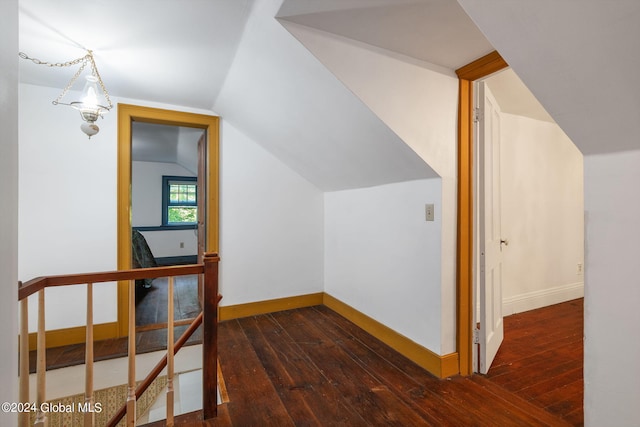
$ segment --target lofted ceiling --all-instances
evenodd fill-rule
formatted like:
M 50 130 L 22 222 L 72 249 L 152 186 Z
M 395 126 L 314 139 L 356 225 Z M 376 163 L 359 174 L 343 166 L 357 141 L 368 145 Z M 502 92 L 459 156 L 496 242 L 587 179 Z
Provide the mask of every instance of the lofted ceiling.
M 638 44 L 640 37 L 640 2 L 636 0 L 620 0 L 609 2 L 600 0 L 568 1 L 543 0 L 518 2 L 499 0 L 458 0 L 474 21 L 554 119 L 584 154 L 592 154 L 640 149 L 640 86 L 637 82 L 637 71 L 640 67 L 640 50 Z
M 131 127 L 132 132 L 131 151 L 131 157 L 133 161 L 169 163 L 176 163 L 197 176 L 197 144 L 203 133 L 202 129 L 133 121 Z
M 494 50 L 490 44 L 455 0 L 332 0 L 319 2 L 314 0 L 285 0 L 278 14 L 280 19 L 324 31 L 433 64 L 454 70 Z
M 241 37 L 253 0 L 195 0 L 181 1 L 135 0 L 88 0 L 19 0 L 19 49 L 28 55 L 48 62 L 63 62 L 84 56 L 86 48 L 93 50 L 99 71 L 111 95 L 206 109 L 210 109 L 223 83 Z M 25 83 L 64 88 L 78 67 L 51 69 L 20 60 L 20 80 Z
M 122 97 L 215 111 L 319 188 L 328 191 L 433 177 L 438 175 L 291 35 L 281 23 L 290 22 L 329 32 L 432 65 L 433 69 L 452 75 L 453 70 L 493 50 L 491 45 L 475 26 L 455 0 L 322 0 L 92 0 L 20 0 L 20 50 L 43 61 L 61 62 L 83 56 L 85 48 L 93 50 L 99 70 L 112 97 Z M 64 88 L 76 68 L 50 68 L 20 60 L 20 79 L 22 83 Z

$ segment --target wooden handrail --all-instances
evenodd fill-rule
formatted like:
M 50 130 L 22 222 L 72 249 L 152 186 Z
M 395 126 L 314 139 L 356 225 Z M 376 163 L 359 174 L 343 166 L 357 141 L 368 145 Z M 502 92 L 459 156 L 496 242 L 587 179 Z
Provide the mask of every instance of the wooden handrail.
M 51 287 L 82 284 L 88 285 L 88 304 L 92 305 L 92 287 L 94 283 L 121 281 L 129 280 L 130 304 L 134 301 L 134 280 L 139 279 L 180 276 L 198 274 L 204 274 L 204 290 L 202 298 L 202 311 L 175 344 L 171 353 L 175 354 L 201 324 L 205 324 L 203 334 L 203 419 L 211 419 L 217 415 L 216 393 L 210 392 L 217 389 L 217 370 L 215 366 L 211 369 L 205 361 L 217 360 L 217 308 L 221 297 L 218 293 L 218 263 L 220 259 L 216 253 L 209 253 L 204 256 L 202 264 L 148 268 L 129 270 L 86 273 L 40 277 L 24 283 L 19 282 L 18 299 L 22 301 L 24 324 L 20 334 L 26 336 L 27 297 L 39 292 L 38 359 L 38 401 L 44 402 L 45 351 L 44 298 L 44 288 Z M 137 388 L 130 380 L 130 397 L 124 407 L 111 419 L 116 421 L 110 425 L 116 425 L 126 413 L 129 425 L 135 424 L 135 401 L 148 387 L 167 364 L 167 354 Z M 130 360 L 135 357 L 135 332 L 129 331 L 129 344 Z M 85 398 L 91 403 L 93 382 L 88 376 Z M 28 357 L 24 336 L 21 336 L 22 345 L 21 365 Z M 28 382 L 21 377 L 21 396 L 28 394 Z M 46 425 L 46 414 L 39 413 L 36 420 L 36 425 Z M 93 313 L 90 307 L 87 314 L 87 329 L 92 328 Z M 130 307 L 130 326 L 135 324 L 135 308 Z M 88 365 L 92 363 L 93 355 L 92 349 L 88 349 L 86 356 Z M 129 376 L 135 373 L 135 363 L 132 368 L 130 361 Z M 93 419 L 86 417 L 86 426 L 94 423 Z M 92 340 L 92 332 L 87 330 L 87 340 Z M 171 332 L 168 337 L 173 341 Z M 127 414 L 127 405 L 131 415 Z
M 18 291 L 18 300 L 21 300 L 45 288 L 50 287 L 80 284 L 105 282 L 174 276 L 180 276 L 204 273 L 204 264 L 193 264 L 191 265 L 170 266 L 127 270 L 113 271 L 50 276 L 36 278 L 20 284 Z M 219 261 L 218 255 L 212 255 L 213 261 Z

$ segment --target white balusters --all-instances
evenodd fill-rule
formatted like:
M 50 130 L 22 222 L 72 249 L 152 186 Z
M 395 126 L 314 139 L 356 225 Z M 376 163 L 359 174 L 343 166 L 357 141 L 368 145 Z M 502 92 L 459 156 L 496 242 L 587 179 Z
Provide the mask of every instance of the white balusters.
M 85 408 L 89 408 L 84 414 L 84 427 L 92 427 L 95 425 L 94 403 L 94 395 L 93 391 L 94 385 L 93 381 L 94 357 L 94 347 L 93 343 L 94 339 L 93 328 L 93 284 L 88 282 L 87 287 L 86 329 L 85 348 Z
M 25 298 L 20 301 L 20 357 L 20 368 L 19 401 L 24 404 L 26 404 L 30 401 L 29 390 L 29 344 L 28 321 L 28 298 Z M 18 416 L 18 425 L 21 427 L 28 427 L 30 422 L 29 412 L 21 411 Z
M 37 340 L 37 385 L 36 402 L 37 408 L 35 424 L 36 427 L 47 427 L 47 422 L 46 413 L 42 411 L 44 407 L 43 403 L 46 402 L 45 394 L 46 382 L 46 334 L 45 325 L 45 289 L 41 289 L 38 293 L 38 317 Z
M 166 396 L 167 400 L 166 411 L 166 427 L 172 427 L 174 424 L 174 277 L 168 277 L 168 308 L 167 331 L 167 392 Z
M 128 339 L 128 394 L 126 408 L 126 427 L 135 427 L 136 419 L 136 398 L 135 391 L 136 387 L 135 374 L 136 340 L 135 325 L 136 321 L 135 316 L 135 281 L 130 279 L 129 284 Z

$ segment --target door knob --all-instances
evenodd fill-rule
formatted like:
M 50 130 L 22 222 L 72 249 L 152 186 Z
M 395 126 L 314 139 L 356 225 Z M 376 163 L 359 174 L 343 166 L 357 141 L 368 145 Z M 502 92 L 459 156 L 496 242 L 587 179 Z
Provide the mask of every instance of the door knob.
M 500 242 L 501 246 L 503 244 L 506 246 L 510 245 L 509 244 L 509 243 L 508 239 L 501 239 Z

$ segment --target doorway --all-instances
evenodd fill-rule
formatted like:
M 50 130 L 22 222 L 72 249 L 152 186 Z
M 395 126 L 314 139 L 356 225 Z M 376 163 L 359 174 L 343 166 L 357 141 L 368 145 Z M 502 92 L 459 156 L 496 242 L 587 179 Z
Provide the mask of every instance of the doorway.
M 204 129 L 133 121 L 132 126 L 131 156 L 132 160 L 131 174 L 132 261 L 134 268 L 140 268 L 199 263 L 203 258 L 204 246 L 200 244 L 205 233 L 204 215 L 205 210 L 203 197 L 198 197 L 199 189 L 204 188 L 202 171 L 204 156 L 199 156 L 199 146 L 207 141 Z M 136 330 L 141 331 L 165 327 L 167 319 L 167 278 L 138 279 L 135 286 L 136 308 Z M 175 281 L 174 308 L 174 320 L 179 324 L 195 318 L 200 311 L 199 275 L 177 277 Z
M 135 225 L 139 235 L 146 232 L 149 238 L 154 240 L 153 246 L 160 249 L 152 258 L 164 259 L 170 263 L 184 258 L 180 255 L 172 256 L 171 251 L 177 248 L 186 256 L 218 251 L 218 221 L 219 117 L 123 104 L 118 104 L 118 269 L 129 269 L 134 267 L 132 241 Z M 139 147 L 133 147 L 133 132 L 144 132 L 153 129 L 152 133 L 161 128 L 166 132 L 182 133 L 192 140 L 197 137 L 195 144 L 183 158 L 192 157 L 182 162 L 189 167 L 183 167 L 178 175 L 164 175 L 156 190 L 161 193 L 163 188 L 168 191 L 184 189 L 182 196 L 177 195 L 177 200 L 184 202 L 179 206 L 166 206 L 158 201 L 135 202 L 139 211 L 135 212 L 131 207 L 134 202 L 133 171 L 134 155 L 140 160 Z M 126 336 L 128 328 L 128 309 L 129 303 L 128 282 L 118 284 L 118 327 L 120 336 Z M 151 215 L 166 216 L 159 226 L 133 223 L 145 217 L 144 213 L 149 207 L 155 212 Z M 148 162 L 145 169 L 166 170 L 158 165 Z M 198 214 L 193 216 L 194 206 L 191 202 L 194 198 L 199 201 L 195 210 Z M 198 192 L 196 197 L 190 197 L 192 189 Z M 164 237 L 150 235 L 156 232 L 161 232 Z M 156 148 L 161 144 L 156 133 Z M 168 209 L 168 216 L 162 213 Z M 166 245 L 158 244 L 164 240 Z M 170 212 L 178 213 L 177 217 Z M 151 126 L 161 126 L 155 129 Z
M 582 157 L 579 151 L 554 122 L 529 113 L 518 113 L 496 83 L 513 71 L 497 73 L 508 66 L 495 51 L 459 70 L 460 87 L 459 158 L 458 274 L 458 345 L 461 374 L 468 375 L 480 369 L 474 363 L 477 348 L 473 340 L 483 340 L 482 331 L 473 333 L 480 313 L 476 300 L 487 301 L 479 286 L 481 261 L 475 257 L 485 252 L 505 259 L 502 267 L 486 277 L 490 284 L 503 280 L 506 284 L 503 298 L 499 289 L 488 287 L 488 295 L 498 297 L 485 307 L 490 314 L 488 336 L 495 331 L 494 325 L 500 326 L 503 306 L 506 315 L 582 297 L 583 293 L 583 208 Z M 474 100 L 480 91 L 473 86 L 479 81 L 490 82 L 498 100 L 491 103 L 506 107 L 496 122 L 505 128 L 496 134 L 502 139 L 495 148 L 504 158 L 489 156 L 488 161 L 476 144 L 478 138 L 474 137 L 474 121 L 487 118 L 474 109 Z M 477 185 L 480 179 L 475 158 L 482 158 L 490 165 L 498 165 L 498 173 L 485 175 L 484 180 L 502 176 L 497 182 L 495 194 L 490 191 L 486 203 L 497 213 L 491 222 L 482 221 L 488 230 L 487 249 L 480 246 L 480 221 L 473 216 L 480 206 L 473 204 L 483 197 Z M 502 217 L 503 223 L 494 221 Z M 485 128 L 493 128 L 490 122 Z

